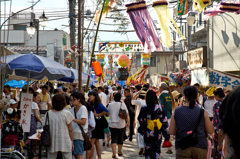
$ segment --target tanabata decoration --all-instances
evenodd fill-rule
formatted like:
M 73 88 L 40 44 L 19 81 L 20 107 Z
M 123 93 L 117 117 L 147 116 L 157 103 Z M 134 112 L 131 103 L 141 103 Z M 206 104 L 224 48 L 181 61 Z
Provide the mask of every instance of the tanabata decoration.
M 110 11 L 116 4 L 118 1 L 119 0 L 106 0 L 106 1 L 103 8 L 102 18 L 103 20 Z M 98 23 L 101 11 L 101 9 L 97 11 L 95 15 L 94 22 L 97 23 Z
M 179 16 L 187 14 L 188 10 L 188 0 L 178 0 L 177 12 L 178 16 Z
M 219 6 L 214 6 L 213 8 L 209 8 L 204 11 L 204 13 L 203 20 L 207 21 L 209 18 L 209 17 L 213 17 L 219 14 L 219 13 L 223 13 L 225 12 L 221 11 Z
M 175 73 L 169 73 L 169 76 L 168 74 L 170 83 L 171 86 L 180 87 L 188 85 L 192 84 L 191 83 L 191 71 L 188 70 L 188 69 L 184 69 L 180 71 Z
M 211 96 L 215 95 L 213 94 L 214 90 L 218 87 L 215 86 L 210 87 L 206 92 L 206 95 Z
M 147 71 L 148 66 L 146 65 L 145 65 L 139 69 L 133 76 L 133 78 L 134 78 L 136 82 L 141 83 L 142 83 L 145 75 Z
M 108 60 L 110 65 L 113 64 L 113 55 L 108 55 Z
M 141 61 L 142 65 L 149 65 L 150 64 L 150 60 L 151 54 L 149 53 L 142 53 L 141 56 L 142 56 Z
M 96 54 L 96 58 L 98 62 L 99 60 L 100 65 L 103 65 L 101 66 L 105 65 L 105 54 Z
M 94 71 L 97 77 L 98 76 L 102 76 L 102 72 L 103 74 L 101 66 L 99 62 L 100 61 L 95 60 L 92 64 Z
M 131 3 L 126 5 L 127 9 L 127 13 L 128 13 L 135 31 L 143 46 L 145 48 L 146 44 L 148 46 L 146 47 L 149 52 L 152 52 L 151 46 L 150 42 L 152 42 L 157 50 L 160 51 L 162 50 L 159 38 L 157 37 L 156 30 L 155 30 L 152 18 L 150 17 L 148 13 L 147 8 L 145 1 L 139 1 L 141 2 L 137 2 Z
M 220 10 L 226 12 L 237 12 L 240 8 L 240 3 L 230 3 L 232 2 L 229 3 L 225 2 L 221 2 L 220 5 Z
M 130 75 L 132 67 L 132 66 L 134 58 L 135 59 L 136 58 L 134 54 L 132 54 L 132 57 L 131 57 L 129 66 L 128 71 Z
M 129 62 L 130 61 L 128 56 L 124 54 L 122 55 L 120 55 L 117 60 L 118 65 L 122 67 L 123 67 L 123 68 L 128 66 Z
M 212 1 L 210 0 L 194 0 L 193 3 L 193 8 L 192 6 L 193 10 L 194 11 L 198 11 L 199 13 L 204 11 L 207 6 L 210 5 L 211 5 Z
M 152 6 L 153 6 L 158 16 L 159 20 L 159 24 L 161 28 L 162 38 L 161 38 L 163 42 L 167 47 L 171 47 L 172 45 L 170 37 L 170 28 L 178 34 L 179 34 L 180 38 L 180 40 L 185 39 L 185 38 L 182 34 L 176 23 L 172 17 L 168 9 L 168 2 L 165 0 L 160 0 L 153 2 Z

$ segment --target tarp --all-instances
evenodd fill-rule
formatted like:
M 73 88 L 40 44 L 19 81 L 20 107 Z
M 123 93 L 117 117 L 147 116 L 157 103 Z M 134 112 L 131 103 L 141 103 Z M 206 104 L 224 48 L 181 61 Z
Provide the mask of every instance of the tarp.
M 198 83 L 202 86 L 212 86 L 223 87 L 224 89 L 231 90 L 235 88 L 240 85 L 240 77 L 238 76 L 223 72 L 210 68 L 201 68 L 197 69 L 191 70 L 191 85 Z
M 8 85 L 13 88 L 19 87 L 21 89 L 25 84 L 26 86 L 27 82 L 23 80 L 18 81 L 14 80 L 6 82 L 5 81 L 4 85 Z

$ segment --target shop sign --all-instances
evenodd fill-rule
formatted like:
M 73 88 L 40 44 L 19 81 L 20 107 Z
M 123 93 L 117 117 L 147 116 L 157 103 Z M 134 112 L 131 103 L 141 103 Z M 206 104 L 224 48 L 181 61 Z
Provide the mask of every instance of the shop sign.
M 32 103 L 33 95 L 31 94 L 26 93 L 22 93 L 21 96 L 21 106 L 20 104 L 21 112 L 21 118 L 20 122 L 22 126 L 23 131 L 26 132 L 30 132 L 31 117 Z
M 68 41 L 67 37 L 68 39 L 68 35 L 65 33 L 63 33 L 62 36 L 62 50 L 66 51 L 67 49 L 68 51 L 68 44 L 67 39 Z
M 189 69 L 193 69 L 197 68 L 206 67 L 207 65 L 207 48 L 206 46 L 202 46 L 202 47 L 197 48 L 193 50 L 188 51 L 187 53 L 187 57 L 188 61 Z

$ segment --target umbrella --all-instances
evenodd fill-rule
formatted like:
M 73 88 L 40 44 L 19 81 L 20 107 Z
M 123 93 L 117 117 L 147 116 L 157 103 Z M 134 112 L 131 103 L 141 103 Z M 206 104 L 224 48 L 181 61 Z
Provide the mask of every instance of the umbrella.
M 57 79 L 57 81 L 60 81 L 74 83 L 78 83 L 79 79 L 78 81 L 78 70 L 70 68 L 71 72 L 71 76 L 67 76 L 63 78 Z M 83 85 L 84 83 L 88 83 L 87 82 L 88 75 L 86 73 L 82 72 L 82 81 Z M 96 81 L 92 78 L 90 78 L 90 81 L 92 82 Z
M 1 58 L 1 62 L 5 61 L 6 67 L 5 65 L 6 71 L 6 73 L 11 74 L 12 74 L 15 69 L 15 75 L 20 76 L 27 77 L 32 79 L 39 80 L 43 79 L 46 76 L 49 80 L 53 80 L 65 77 L 66 76 L 71 76 L 71 72 L 70 69 L 54 61 L 44 57 L 32 54 L 17 54 L 15 55 L 9 55 Z
M 20 87 L 18 88 L 22 88 L 25 84 L 26 86 L 27 82 L 23 80 L 18 81 L 14 80 L 6 82 L 5 83 L 4 85 L 8 85 L 13 88 Z M 31 81 L 31 83 L 32 83 L 32 82 Z

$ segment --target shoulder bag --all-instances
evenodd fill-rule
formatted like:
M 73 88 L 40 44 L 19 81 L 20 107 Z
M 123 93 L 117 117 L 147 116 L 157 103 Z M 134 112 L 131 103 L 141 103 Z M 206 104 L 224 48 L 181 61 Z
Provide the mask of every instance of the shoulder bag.
M 125 109 L 122 109 L 122 102 L 120 108 L 119 113 L 119 117 L 123 119 L 127 119 L 127 113 Z
M 196 145 L 198 142 L 198 136 L 197 129 L 199 125 L 202 118 L 202 116 L 204 113 L 204 109 L 201 109 L 198 118 L 197 122 L 194 128 L 190 130 L 181 132 L 182 133 L 177 133 L 176 136 L 177 139 L 176 142 L 182 150 L 184 150 L 189 147 Z
M 80 124 L 78 124 L 81 130 L 83 138 L 84 138 L 84 150 L 86 151 L 91 150 L 92 146 L 92 144 L 91 144 L 89 135 L 86 133 L 85 132 L 83 128 Z M 75 108 L 77 107 L 74 107 L 74 111 L 75 117 L 77 120 L 76 113 L 76 109 Z
M 50 129 L 49 122 L 49 116 L 47 111 L 46 117 L 45 124 L 43 128 L 43 132 L 41 134 L 41 142 L 44 147 L 50 147 L 51 145 Z
M 98 117 L 95 117 L 96 124 L 95 129 L 99 129 L 102 130 L 108 128 L 108 123 L 105 117 L 106 116 L 102 116 Z

